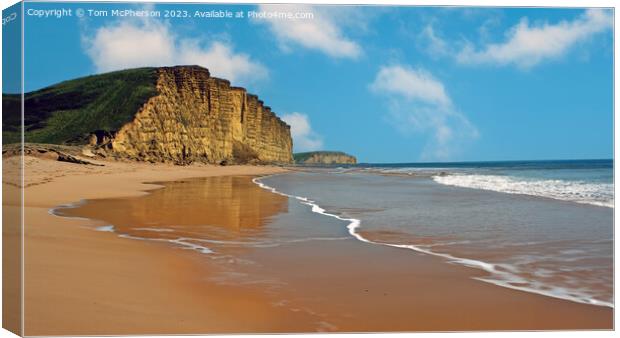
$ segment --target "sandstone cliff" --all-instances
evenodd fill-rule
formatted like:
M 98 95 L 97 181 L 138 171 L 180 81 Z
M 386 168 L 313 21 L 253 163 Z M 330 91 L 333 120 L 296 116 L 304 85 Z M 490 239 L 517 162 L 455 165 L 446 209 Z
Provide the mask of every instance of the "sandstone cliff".
M 354 156 L 347 154 L 343 152 L 323 151 L 312 152 L 298 153 L 294 154 L 295 163 L 300 164 L 356 164 L 357 160 Z
M 123 126 L 114 135 L 99 137 L 95 134 L 91 139 L 92 145 L 107 145 L 108 149 L 125 157 L 154 162 L 172 162 L 182 164 L 198 161 L 217 163 L 224 161 L 242 163 L 255 161 L 262 162 L 279 162 L 288 163 L 292 161 L 290 127 L 282 121 L 266 106 L 256 96 L 248 94 L 244 88 L 231 87 L 229 81 L 211 77 L 207 69 L 195 67 L 158 68 L 157 95 L 148 100 L 136 114 L 133 121 Z
M 211 77 L 207 69 L 197 66 L 179 66 L 159 68 L 142 68 L 102 74 L 68 81 L 25 95 L 24 121 L 26 142 L 90 146 L 93 153 L 102 156 L 142 161 L 187 164 L 193 162 L 216 163 L 289 163 L 293 161 L 290 127 L 280 119 L 254 95 L 248 94 L 245 89 L 231 86 L 227 80 Z M 3 121 L 3 133 L 5 141 L 16 142 L 20 139 L 21 111 L 17 109 L 7 109 Z M 20 98 L 3 94 L 3 108 L 20 107 L 8 104 Z

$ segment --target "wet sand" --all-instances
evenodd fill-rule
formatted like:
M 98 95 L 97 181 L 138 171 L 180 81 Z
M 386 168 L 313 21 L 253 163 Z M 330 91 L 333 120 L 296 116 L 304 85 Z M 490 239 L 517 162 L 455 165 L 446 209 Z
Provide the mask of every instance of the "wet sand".
M 221 286 L 206 281 L 214 271 L 204 264 L 203 256 L 184 250 L 176 250 L 167 244 L 144 242 L 120 238 L 111 233 L 93 231 L 92 221 L 63 218 L 49 214 L 48 210 L 58 205 L 76 202 L 84 198 L 124 197 L 145 195 L 147 190 L 161 187 L 143 181 L 171 180 L 193 177 L 241 174 L 263 174 L 283 171 L 275 167 L 233 166 L 229 167 L 203 166 L 180 167 L 174 166 L 107 162 L 105 167 L 86 166 L 26 157 L 25 218 L 24 335 L 79 335 L 252 332 L 259 331 L 287 332 L 301 328 L 311 330 L 315 327 L 312 318 L 286 309 L 273 306 L 269 300 L 259 293 L 240 288 Z M 2 188 L 9 190 L 18 188 L 5 181 Z
M 73 209 L 62 209 L 60 213 L 100 220 L 95 226 L 114 224 L 116 233 L 153 240 L 169 250 L 191 254 L 203 263 L 210 275 L 204 287 L 223 287 L 242 290 L 261 297 L 279 310 L 286 309 L 301 316 L 302 321 L 287 320 L 292 326 L 289 332 L 334 331 L 353 332 L 370 331 L 532 330 L 553 329 L 612 329 L 613 311 L 609 308 L 582 304 L 504 288 L 473 280 L 485 274 L 477 270 L 445 263 L 442 259 L 402 249 L 363 243 L 349 237 L 344 227 L 345 223 L 310 212 L 309 208 L 260 188 L 251 182 L 251 177 L 239 175 L 162 183 L 165 187 L 146 196 L 95 200 Z M 184 246 L 160 241 L 182 238 L 184 243 L 200 244 L 214 252 L 208 254 L 180 249 Z M 273 332 L 277 330 L 256 328 L 257 332 Z M 214 331 L 205 323 L 203 332 Z M 313 325 L 311 329 L 303 328 L 305 324 Z

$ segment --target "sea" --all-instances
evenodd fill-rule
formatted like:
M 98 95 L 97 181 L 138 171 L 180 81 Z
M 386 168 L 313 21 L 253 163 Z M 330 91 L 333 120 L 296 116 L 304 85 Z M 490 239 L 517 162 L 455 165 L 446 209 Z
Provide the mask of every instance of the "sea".
M 486 272 L 477 280 L 504 287 L 583 303 L 613 307 L 613 249 L 614 191 L 613 160 L 562 160 L 558 161 L 532 161 L 378 164 L 301 168 L 292 173 L 258 178 L 253 181 L 263 188 L 287 197 L 319 214 L 342 221 L 353 238 L 371 244 L 388 246 L 441 257 L 449 264 L 464 265 Z

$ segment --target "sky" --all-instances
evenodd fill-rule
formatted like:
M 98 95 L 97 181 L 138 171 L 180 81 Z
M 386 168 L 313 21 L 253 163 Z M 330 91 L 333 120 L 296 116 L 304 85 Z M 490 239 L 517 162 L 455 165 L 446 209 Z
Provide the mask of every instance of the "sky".
M 607 9 L 339 6 L 277 5 L 156 5 L 25 3 L 25 90 L 31 91 L 73 78 L 127 68 L 195 64 L 208 68 L 214 76 L 225 78 L 257 95 L 291 126 L 295 151 L 340 150 L 357 156 L 359 162 L 372 163 L 516 160 L 613 158 L 613 11 Z M 113 16 L 114 9 L 159 12 L 161 17 Z M 231 11 L 233 18 L 203 17 L 212 11 Z M 71 15 L 57 15 L 49 9 L 72 9 Z M 234 17 L 235 12 L 243 12 L 244 18 Z M 257 13 L 258 17 L 247 18 L 249 13 Z M 178 14 L 174 17 L 163 17 L 167 13 Z M 282 13 L 296 18 L 284 18 Z

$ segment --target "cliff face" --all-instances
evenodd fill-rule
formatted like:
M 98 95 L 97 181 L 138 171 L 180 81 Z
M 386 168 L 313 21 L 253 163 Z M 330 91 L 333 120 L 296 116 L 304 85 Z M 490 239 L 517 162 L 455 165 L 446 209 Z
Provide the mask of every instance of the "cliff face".
M 170 162 L 181 164 L 196 162 L 219 163 L 223 161 L 235 163 L 260 162 L 277 162 L 288 163 L 292 162 L 292 142 L 289 126 L 281 120 L 255 96 L 248 94 L 244 88 L 231 87 L 228 81 L 211 77 L 207 69 L 195 66 L 157 68 L 156 95 L 150 98 L 138 111 L 131 122 L 124 125 L 116 132 L 99 131 L 90 135 L 90 144 L 107 153 L 125 158 L 156 162 Z
M 3 144 L 19 143 L 23 135 L 26 142 L 60 145 L 90 145 L 92 153 L 108 157 L 155 162 L 165 162 L 183 164 L 194 162 L 217 163 L 224 161 L 231 163 L 292 163 L 290 127 L 282 121 L 254 95 L 250 95 L 242 88 L 231 87 L 228 81 L 211 77 L 207 69 L 196 66 L 180 66 L 167 68 L 139 68 L 89 76 L 59 83 L 24 95 L 24 111 L 22 116 L 20 95 L 3 94 Z M 22 122 L 25 126 L 22 136 Z
M 315 152 L 299 153 L 294 154 L 295 162 L 299 164 L 357 164 L 357 159 L 353 156 L 342 152 L 320 151 Z

